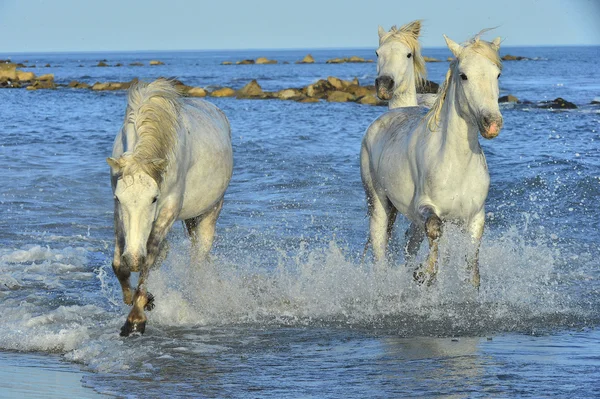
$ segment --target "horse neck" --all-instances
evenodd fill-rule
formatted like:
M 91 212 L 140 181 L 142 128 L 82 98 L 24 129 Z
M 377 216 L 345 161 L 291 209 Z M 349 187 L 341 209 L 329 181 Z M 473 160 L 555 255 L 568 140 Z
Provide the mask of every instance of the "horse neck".
M 404 77 L 406 79 L 404 84 L 396 88 L 388 105 L 389 109 L 403 107 L 418 106 L 417 100 L 415 78 L 415 72 L 413 64 L 413 68 L 409 68 Z
M 443 143 L 442 148 L 444 152 L 457 152 L 464 153 L 468 151 L 475 153 L 481 153 L 478 138 L 479 129 L 477 125 L 472 122 L 467 120 L 461 116 L 458 109 L 458 105 L 455 100 L 455 85 L 451 84 L 446 95 L 446 100 L 442 108 L 440 118 L 440 129 L 439 133 Z
M 415 84 L 411 82 L 407 90 L 400 90 L 398 87 L 394 92 L 392 98 L 388 104 L 388 108 L 391 109 L 402 107 L 418 106 L 417 100 L 416 89 Z

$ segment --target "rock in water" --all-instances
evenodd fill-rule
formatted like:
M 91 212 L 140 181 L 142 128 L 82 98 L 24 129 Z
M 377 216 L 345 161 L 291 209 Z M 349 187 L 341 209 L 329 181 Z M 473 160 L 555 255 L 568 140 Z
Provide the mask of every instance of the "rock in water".
M 509 95 L 499 97 L 498 102 L 501 103 L 517 103 L 519 102 L 518 98 L 514 96 L 509 94 Z
M 210 94 L 212 97 L 231 97 L 235 96 L 235 92 L 233 89 L 226 87 L 222 88 L 221 88 L 214 91 Z
M 260 57 L 256 59 L 255 63 L 258 64 L 277 64 L 277 61 L 275 60 L 270 60 L 265 57 Z
M 575 104 L 563 99 L 559 97 L 551 101 L 546 101 L 539 105 L 539 108 L 552 109 L 577 109 L 577 106 Z
M 241 89 L 237 91 L 236 97 L 239 99 L 258 98 L 264 98 L 265 94 L 262 89 L 258 82 L 254 79 L 246 85 Z
M 300 64 L 311 64 L 315 62 L 315 61 L 311 54 L 309 54 L 305 56 L 301 61 L 298 61 L 295 63 Z

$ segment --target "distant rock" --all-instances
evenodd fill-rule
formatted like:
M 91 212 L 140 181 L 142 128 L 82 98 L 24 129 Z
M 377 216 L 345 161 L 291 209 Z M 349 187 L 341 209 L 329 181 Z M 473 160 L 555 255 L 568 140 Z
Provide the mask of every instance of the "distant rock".
M 344 58 L 334 58 L 326 61 L 327 64 L 335 64 L 344 63 L 346 62 Z
M 434 82 L 429 80 L 425 80 L 425 81 L 421 87 L 417 88 L 417 92 L 424 94 L 422 93 L 436 94 L 439 88 L 438 84 Z
M 363 96 L 358 99 L 357 102 L 361 104 L 368 105 L 378 106 L 379 105 L 385 105 L 388 103 L 387 102 L 379 100 L 376 96 L 375 94 L 370 94 Z
M 345 88 L 345 91 L 352 94 L 353 95 L 358 98 L 360 98 L 371 95 L 375 95 L 375 90 L 374 86 L 361 86 L 353 84 Z
M 302 60 L 296 62 L 296 64 L 311 64 L 315 63 L 315 61 L 311 54 L 307 54 Z
M 255 60 L 256 64 L 277 64 L 277 61 L 275 60 L 270 60 L 264 57 L 260 57 Z
M 230 61 L 225 61 L 221 62 L 221 65 L 232 65 L 232 62 Z
M 232 97 L 236 94 L 234 90 L 230 88 L 226 87 L 224 87 L 216 90 L 209 94 L 213 97 Z
M 575 104 L 563 99 L 559 97 L 551 101 L 547 101 L 543 102 L 538 106 L 539 108 L 552 109 L 577 109 L 577 106 Z
M 0 78 L 6 79 L 9 80 L 18 80 L 18 77 L 16 68 L 16 64 L 10 63 L 1 63 L 0 66 Z
M 244 60 L 238 61 L 237 60 L 236 65 L 248 65 L 255 64 L 255 61 L 252 59 L 248 59 Z
M 315 83 L 310 85 L 306 87 L 306 93 L 309 97 L 322 98 L 326 97 L 326 93 L 335 89 L 329 81 L 321 79 Z
M 121 67 L 124 65 L 122 63 L 118 63 L 113 66 L 117 67 Z
M 188 89 L 185 92 L 186 95 L 192 97 L 204 97 L 208 94 L 206 90 L 200 87 L 192 87 Z
M 509 95 L 499 97 L 498 102 L 501 103 L 517 103 L 519 102 L 518 98 L 514 96 L 509 94 Z
M 237 91 L 236 96 L 239 99 L 245 99 L 254 98 L 252 99 L 261 98 L 265 98 L 266 96 L 258 82 L 254 79 L 243 87 L 243 88 Z
M 513 61 L 528 60 L 528 58 L 520 56 L 516 56 L 508 54 L 507 54 L 500 58 L 504 61 Z
M 427 62 L 441 62 L 441 60 L 434 58 L 433 57 L 423 56 L 424 61 Z
M 455 59 L 452 57 L 448 57 L 447 60 L 449 62 L 451 62 Z
M 68 85 L 68 87 L 78 89 L 89 89 L 90 87 L 90 85 L 86 83 L 73 80 Z
M 327 101 L 330 102 L 346 102 L 353 101 L 357 98 L 355 96 L 349 93 L 342 91 L 337 91 L 337 90 L 329 93 L 327 97 Z
M 340 79 L 336 77 L 330 76 L 327 79 L 328 82 L 337 90 L 342 90 L 350 84 L 344 84 L 344 82 Z
M 127 90 L 135 82 L 137 82 L 137 79 L 135 79 L 130 82 L 110 82 L 102 83 L 98 82 L 91 86 L 91 90 L 96 91 L 106 91 Z
M 34 83 L 26 88 L 28 90 L 49 89 L 56 89 L 56 85 L 53 80 L 36 80 Z
M 106 62 L 102 61 L 101 61 L 95 66 L 100 67 L 107 67 L 109 66 Z
M 49 64 L 44 65 L 44 67 L 48 68 L 52 66 L 48 63 Z
M 54 79 L 54 74 L 45 74 L 38 77 L 37 80 L 42 81 L 53 81 Z
M 590 105 L 591 104 L 597 105 L 600 104 L 600 97 L 596 97 L 591 101 Z
M 36 77 L 34 73 L 32 72 L 23 71 L 17 70 L 17 79 L 22 82 L 25 81 L 31 81 L 35 79 Z
M 334 58 L 326 61 L 327 64 L 331 64 L 350 63 L 371 63 L 374 61 L 369 59 L 365 59 L 361 57 L 355 56 L 350 56 L 352 57 L 344 58 Z
M 305 96 L 304 95 L 300 90 L 296 89 L 286 89 L 273 93 L 275 97 L 282 100 L 299 100 L 304 98 Z
M 157 60 L 151 60 L 149 63 L 149 65 L 154 66 L 165 65 L 164 62 Z
M 144 66 L 144 64 L 140 62 L 133 62 L 128 65 L 130 66 Z

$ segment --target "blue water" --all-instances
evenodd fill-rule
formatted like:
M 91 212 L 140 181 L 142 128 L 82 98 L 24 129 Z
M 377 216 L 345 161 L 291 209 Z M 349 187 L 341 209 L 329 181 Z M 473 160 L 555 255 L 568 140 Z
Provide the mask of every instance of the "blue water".
M 123 339 L 117 334 L 127 312 L 110 265 L 112 254 L 112 197 L 106 161 L 125 112 L 125 92 L 0 90 L 0 165 L 4 169 L 0 194 L 0 351 L 18 359 L 19 352 L 59 355 L 85 372 L 83 384 L 98 392 L 121 397 L 447 397 L 595 397 L 600 366 L 600 284 L 598 215 L 600 211 L 600 106 L 589 103 L 600 94 L 600 47 L 528 47 L 502 49 L 500 53 L 527 56 L 531 61 L 505 62 L 500 91 L 532 103 L 501 105 L 505 127 L 497 139 L 482 142 L 492 181 L 486 209 L 486 227 L 481 250 L 481 289 L 478 295 L 463 280 L 462 235 L 449 227 L 441 245 L 445 257 L 435 287 L 416 287 L 400 253 L 407 223 L 399 218 L 391 248 L 398 254 L 390 267 L 381 271 L 359 261 L 369 225 L 357 158 L 364 130 L 385 108 L 346 103 L 305 104 L 275 100 L 210 99 L 226 113 L 232 124 L 235 170 L 218 225 L 213 266 L 199 271 L 189 268 L 189 245 L 178 223 L 170 234 L 171 252 L 164 265 L 150 275 L 150 289 L 157 299 L 145 336 Z M 346 50 L 67 54 L 1 54 L 31 66 L 35 74 L 54 73 L 57 83 L 109 81 L 177 77 L 188 85 L 241 87 L 253 78 L 266 90 L 300 87 L 331 75 L 371 85 L 375 77 L 375 64 L 324 64 L 328 58 L 356 55 L 374 59 L 373 50 Z M 537 102 L 562 97 L 580 106 L 577 110 L 557 111 L 536 108 Z M 219 63 L 263 56 L 279 61 L 278 65 L 223 66 Z M 441 81 L 449 63 L 427 63 L 430 80 Z M 424 54 L 444 60 L 450 55 L 446 49 L 427 49 Z M 310 52 L 318 62 L 312 66 L 293 64 Z M 101 59 L 124 67 L 94 67 Z M 147 66 L 151 58 L 166 62 L 164 66 Z M 127 66 L 136 60 L 146 64 L 142 67 Z

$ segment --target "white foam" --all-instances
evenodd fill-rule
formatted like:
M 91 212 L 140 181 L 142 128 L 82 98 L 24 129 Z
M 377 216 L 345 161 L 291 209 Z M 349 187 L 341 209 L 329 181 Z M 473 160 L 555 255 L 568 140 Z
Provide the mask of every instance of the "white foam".
M 162 268 L 150 271 L 149 289 L 156 297 L 156 308 L 148 314 L 147 334 L 139 339 L 123 339 L 117 334 L 130 308 L 122 304 L 120 289 L 111 269 L 109 259 L 92 273 L 86 265 L 89 253 L 83 248 L 54 249 L 36 246 L 18 250 L 1 250 L 0 281 L 6 288 L 0 309 L 3 319 L 0 325 L 0 348 L 14 350 L 58 352 L 70 360 L 86 364 L 90 369 L 102 372 L 132 369 L 155 358 L 171 359 L 180 351 L 203 354 L 227 351 L 227 347 L 211 341 L 211 335 L 202 331 L 203 327 L 246 325 L 325 325 L 329 324 L 368 327 L 397 328 L 400 335 L 452 335 L 482 331 L 515 330 L 557 314 L 577 315 L 581 310 L 561 289 L 555 263 L 562 255 L 556 247 L 544 241 L 526 242 L 523 231 L 513 228 L 499 235 L 488 234 L 484 238 L 480 253 L 482 285 L 479 294 L 467 281 L 464 256 L 471 242 L 452 226 L 448 226 L 440 247 L 442 261 L 436 283 L 430 287 L 416 285 L 412 278 L 413 268 L 400 264 L 377 266 L 359 263 L 333 240 L 326 246 L 318 247 L 301 244 L 297 250 L 280 251 L 276 265 L 264 265 L 260 258 L 231 253 L 218 256 L 210 264 L 190 266 L 189 241 L 178 237 L 171 246 L 171 251 Z M 47 294 L 40 287 L 80 287 L 81 280 L 95 281 L 98 286 L 98 293 L 86 292 L 73 304 L 49 303 Z M 168 329 L 194 326 L 194 332 L 171 338 Z M 424 258 L 428 249 L 424 244 L 419 257 Z M 580 278 L 575 271 L 566 278 Z

